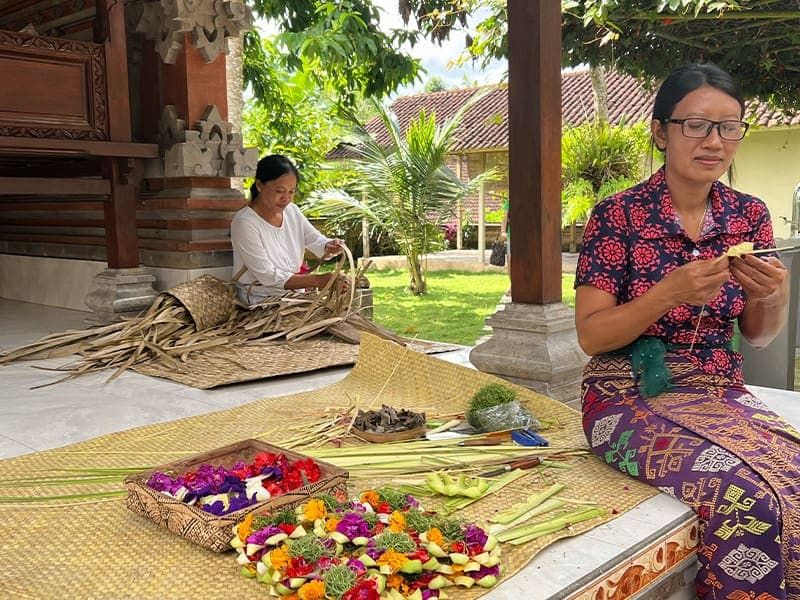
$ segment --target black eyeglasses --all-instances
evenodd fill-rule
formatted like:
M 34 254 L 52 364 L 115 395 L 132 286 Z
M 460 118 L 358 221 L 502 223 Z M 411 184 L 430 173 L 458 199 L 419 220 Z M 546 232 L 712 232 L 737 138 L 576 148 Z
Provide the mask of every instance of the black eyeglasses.
M 682 133 L 686 138 L 701 139 L 705 138 L 710 134 L 715 126 L 721 139 L 729 141 L 738 141 L 743 139 L 749 127 L 749 123 L 742 121 L 734 120 L 714 121 L 703 118 L 695 118 L 677 119 L 667 118 L 660 121 L 663 123 L 669 123 L 680 124 Z

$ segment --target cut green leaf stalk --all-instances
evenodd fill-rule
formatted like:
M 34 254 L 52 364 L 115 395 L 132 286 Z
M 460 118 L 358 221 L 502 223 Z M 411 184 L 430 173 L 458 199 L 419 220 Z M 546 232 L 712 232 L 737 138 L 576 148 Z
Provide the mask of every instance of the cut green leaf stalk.
M 578 523 L 606 515 L 606 509 L 599 507 L 592 508 L 585 508 L 561 515 L 544 522 L 521 526 L 504 531 L 497 535 L 497 539 L 502 542 L 506 542 L 516 545 L 528 542 L 548 534 L 556 532 Z
M 509 509 L 498 513 L 489 520 L 494 523 L 507 524 L 517 520 L 524 516 L 551 497 L 563 490 L 566 486 L 563 484 L 555 484 L 541 492 L 529 496 L 526 502 L 516 504 Z

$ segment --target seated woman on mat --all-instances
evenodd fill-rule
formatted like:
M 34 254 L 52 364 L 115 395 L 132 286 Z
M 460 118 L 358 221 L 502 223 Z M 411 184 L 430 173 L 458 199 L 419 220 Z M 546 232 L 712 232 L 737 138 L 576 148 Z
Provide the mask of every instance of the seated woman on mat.
M 231 238 L 233 249 L 233 273 L 238 274 L 242 268 L 247 267 L 237 282 L 237 291 L 241 301 L 253 306 L 269 296 L 282 295 L 288 290 L 325 287 L 333 273 L 312 274 L 300 272 L 306 248 L 318 257 L 325 259 L 338 255 L 344 250 L 342 240 L 328 238 L 315 229 L 292 201 L 300 178 L 297 168 L 289 159 L 281 155 L 268 155 L 258 162 L 255 180 L 251 188 L 251 203 L 234 216 L 231 226 Z
M 644 182 L 597 204 L 587 225 L 576 275 L 576 326 L 581 347 L 592 357 L 583 375 L 583 428 L 594 452 L 613 467 L 687 503 L 700 518 L 699 571 L 696 578 L 697 595 L 704 599 L 800 599 L 800 434 L 743 386 L 740 355 L 731 348 L 734 319 L 745 339 L 758 348 L 767 345 L 787 322 L 788 271 L 773 253 L 729 257 L 725 251 L 743 242 L 752 242 L 756 249 L 774 248 L 772 224 L 763 201 L 734 190 L 717 180 L 731 167 L 733 157 L 747 129 L 742 94 L 730 75 L 709 63 L 680 66 L 665 79 L 656 96 L 651 125 L 652 140 L 664 156 L 664 166 Z

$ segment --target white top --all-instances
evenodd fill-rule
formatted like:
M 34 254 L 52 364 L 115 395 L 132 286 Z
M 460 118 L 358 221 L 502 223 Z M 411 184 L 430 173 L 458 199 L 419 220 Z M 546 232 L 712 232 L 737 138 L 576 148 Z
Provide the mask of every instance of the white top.
M 284 209 L 282 226 L 274 227 L 248 206 L 237 212 L 231 223 L 231 239 L 233 250 L 233 276 L 244 266 L 248 269 L 238 280 L 237 289 L 240 300 L 251 305 L 258 303 L 268 296 L 280 295 L 286 292 L 284 285 L 289 278 L 300 270 L 306 249 L 321 258 L 325 252 L 325 245 L 331 240 L 314 228 L 293 202 Z

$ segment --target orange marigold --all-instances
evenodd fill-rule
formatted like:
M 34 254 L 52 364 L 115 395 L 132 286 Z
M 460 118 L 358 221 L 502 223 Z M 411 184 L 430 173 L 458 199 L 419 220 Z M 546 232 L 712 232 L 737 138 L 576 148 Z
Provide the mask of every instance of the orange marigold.
M 269 553 L 270 561 L 274 569 L 281 570 L 288 564 L 290 558 L 287 546 L 285 544 L 273 550 Z
M 252 533 L 254 514 L 250 513 L 237 527 L 237 535 L 240 540 L 244 542 L 248 536 Z
M 406 529 L 406 521 L 405 517 L 402 513 L 398 511 L 394 511 L 391 515 L 389 519 L 389 527 L 390 531 L 398 533 L 404 532 Z
M 381 503 L 379 495 L 375 490 L 367 490 L 362 492 L 360 496 L 360 502 L 364 504 L 368 504 L 375 508 Z
M 334 517 L 330 516 L 326 521 L 325 526 L 326 531 L 330 532 L 335 531 L 338 524 L 340 520 Z
M 444 538 L 441 532 L 438 528 L 435 527 L 428 530 L 426 535 L 429 542 L 435 543 L 441 547 L 444 543 Z
M 304 518 L 309 521 L 313 521 L 320 518 L 324 518 L 327 514 L 327 510 L 323 501 L 319 499 L 311 499 L 304 506 L 303 512 L 304 514 Z
M 386 582 L 386 587 L 389 588 L 399 589 L 402 584 L 404 580 L 402 576 L 397 574 L 392 574 L 387 577 Z
M 301 586 L 298 591 L 298 596 L 300 600 L 324 600 L 325 590 L 324 582 L 320 580 L 313 580 Z
M 391 549 L 389 549 L 380 556 L 376 561 L 378 565 L 387 565 L 391 567 L 391 572 L 395 574 L 408 559 L 404 554 L 395 551 Z

